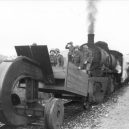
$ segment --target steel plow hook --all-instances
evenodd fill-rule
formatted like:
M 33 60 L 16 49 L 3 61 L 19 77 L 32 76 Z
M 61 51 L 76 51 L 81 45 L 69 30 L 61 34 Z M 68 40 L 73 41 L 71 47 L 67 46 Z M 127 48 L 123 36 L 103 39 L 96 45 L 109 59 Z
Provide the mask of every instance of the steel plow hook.
M 19 104 L 19 99 L 17 95 L 13 94 L 13 98 L 16 98 L 12 100 L 12 91 L 16 82 L 25 77 L 30 77 L 36 80 L 43 80 L 43 76 L 41 71 L 39 67 L 37 67 L 37 64 L 27 58 L 23 57 L 18 57 L 18 58 L 12 61 L 5 61 L 0 64 L 0 121 L 4 123 L 4 124 L 16 126 L 20 126 L 25 125 L 29 123 L 29 117 L 25 115 L 24 116 L 17 113 L 14 107 L 14 101 L 16 105 L 18 101 Z

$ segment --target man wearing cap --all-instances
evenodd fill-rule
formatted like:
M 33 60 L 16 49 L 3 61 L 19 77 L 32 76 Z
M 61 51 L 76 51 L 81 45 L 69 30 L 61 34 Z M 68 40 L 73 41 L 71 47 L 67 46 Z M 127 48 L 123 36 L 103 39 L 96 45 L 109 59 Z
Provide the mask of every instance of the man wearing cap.
M 67 43 L 67 45 L 65 47 L 65 49 L 69 49 L 68 57 L 68 61 L 72 61 L 71 62 L 73 61 L 73 57 L 74 49 L 73 42 L 71 42 Z
M 33 43 L 32 46 L 37 46 L 37 43 Z
M 74 47 L 73 59 L 73 63 L 78 67 L 79 67 L 81 59 L 81 53 L 79 49 L 79 46 L 78 45 Z
M 56 55 L 56 53 L 54 49 L 53 49 L 51 50 L 50 51 L 50 56 L 49 54 L 51 64 L 52 66 L 56 66 L 57 62 Z
M 93 56 L 92 51 L 87 47 L 89 46 L 85 45 L 83 46 L 82 47 L 82 52 L 80 65 L 80 69 L 86 69 L 87 72 L 88 70 L 89 72 L 90 68 L 92 62 Z
M 57 47 L 55 50 L 56 54 L 57 64 L 57 66 L 62 67 L 64 66 L 64 60 L 63 55 L 60 54 L 60 51 Z

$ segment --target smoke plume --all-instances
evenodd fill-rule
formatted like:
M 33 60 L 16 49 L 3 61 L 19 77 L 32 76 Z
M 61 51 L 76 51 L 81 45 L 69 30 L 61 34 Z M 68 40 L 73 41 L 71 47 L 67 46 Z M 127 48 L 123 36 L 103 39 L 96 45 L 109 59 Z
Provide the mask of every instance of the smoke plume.
M 94 32 L 95 25 L 97 10 L 97 2 L 100 0 L 87 0 L 88 2 L 87 10 L 88 12 L 88 21 L 89 23 L 88 28 L 88 32 L 89 34 L 93 34 Z

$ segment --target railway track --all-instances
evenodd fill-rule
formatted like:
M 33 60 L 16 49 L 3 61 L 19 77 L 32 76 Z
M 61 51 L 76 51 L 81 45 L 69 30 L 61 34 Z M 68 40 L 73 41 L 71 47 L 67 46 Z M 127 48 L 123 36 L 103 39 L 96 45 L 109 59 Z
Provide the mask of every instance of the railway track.
M 65 107 L 65 111 L 64 122 L 66 123 L 73 120 L 74 119 L 78 116 L 83 112 L 84 112 L 84 110 L 82 104 L 77 102 L 74 102 L 69 105 Z

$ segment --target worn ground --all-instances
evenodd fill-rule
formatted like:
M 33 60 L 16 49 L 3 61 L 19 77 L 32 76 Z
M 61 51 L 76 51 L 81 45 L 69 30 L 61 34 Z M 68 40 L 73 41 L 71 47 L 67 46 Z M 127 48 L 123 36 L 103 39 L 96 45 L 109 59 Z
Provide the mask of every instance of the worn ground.
M 129 86 L 124 86 L 126 87 L 122 87 L 119 91 L 116 91 L 113 95 L 106 99 L 108 100 L 102 104 L 97 105 L 92 107 L 89 111 L 86 111 L 82 113 L 73 120 L 69 122 L 64 125 L 63 129 L 129 129 Z
M 63 124 L 62 129 L 129 129 L 129 86 L 124 86 L 126 87 L 123 87 L 108 98 L 107 98 L 105 102 L 101 104 L 92 106 L 89 111 L 85 111 L 80 107 L 75 106 L 76 108 L 72 109 L 74 108 L 65 109 L 66 112 L 65 115 L 64 123 Z M 33 126 L 27 126 L 29 127 L 19 128 L 20 129 L 41 129 L 41 127 L 35 127 L 37 126 L 31 127 Z M 1 129 L 9 129 L 11 128 L 3 127 Z M 71 113 L 72 112 L 74 113 Z

